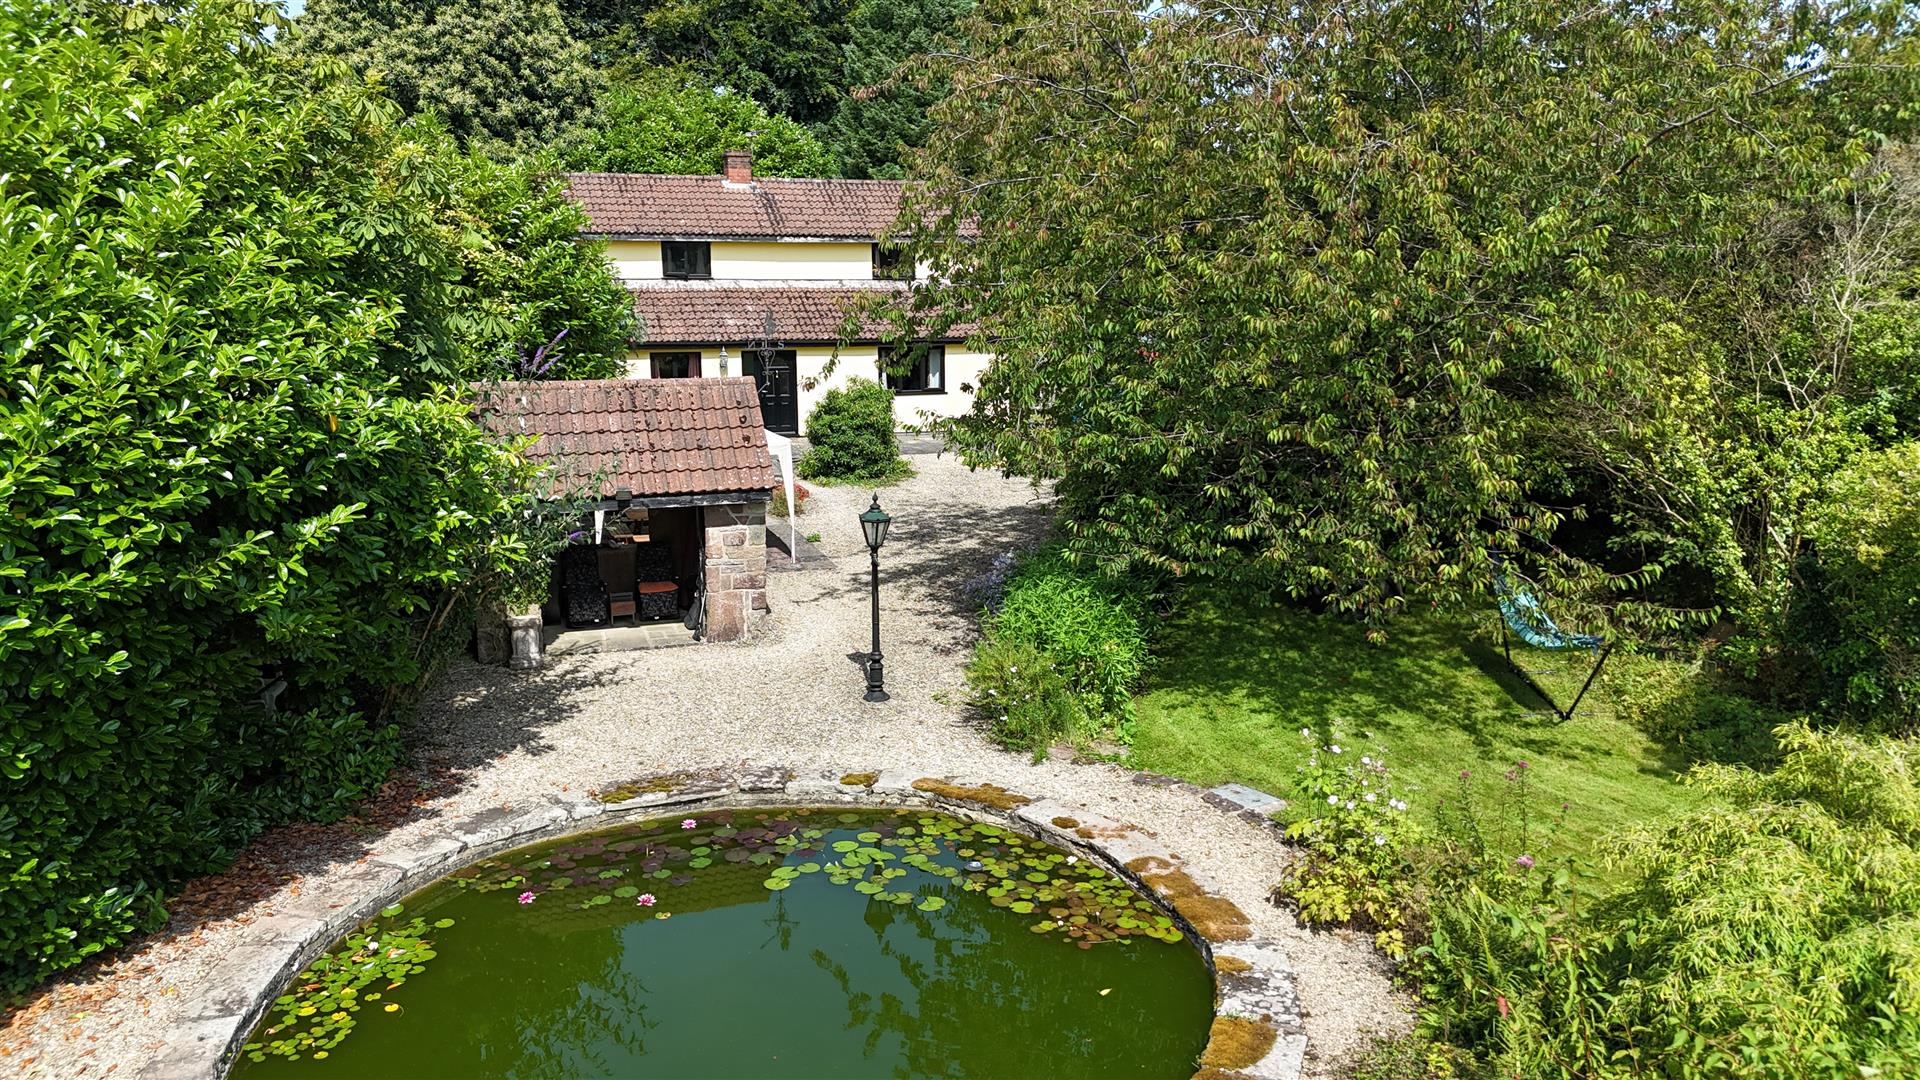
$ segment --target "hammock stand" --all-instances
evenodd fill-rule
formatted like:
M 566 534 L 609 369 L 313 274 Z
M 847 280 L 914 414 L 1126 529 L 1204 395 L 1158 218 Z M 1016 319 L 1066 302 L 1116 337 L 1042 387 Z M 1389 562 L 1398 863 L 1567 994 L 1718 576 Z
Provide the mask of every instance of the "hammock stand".
M 1606 662 L 1614 645 L 1601 636 L 1569 633 L 1555 623 L 1529 589 L 1516 585 L 1507 577 L 1500 554 L 1492 554 L 1495 594 L 1502 617 L 1502 650 L 1508 667 L 1543 699 L 1562 722 L 1570 720 Z M 1528 644 L 1551 650 L 1583 649 L 1596 655 L 1594 666 L 1570 704 L 1563 710 L 1532 673 L 1518 665 L 1511 655 L 1510 636 L 1517 636 Z

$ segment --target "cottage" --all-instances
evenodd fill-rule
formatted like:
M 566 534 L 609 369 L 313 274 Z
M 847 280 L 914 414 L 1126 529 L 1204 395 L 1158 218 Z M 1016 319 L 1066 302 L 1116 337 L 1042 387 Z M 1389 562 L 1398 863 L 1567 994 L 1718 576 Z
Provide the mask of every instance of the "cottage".
M 730 152 L 721 175 L 687 176 L 587 173 L 568 175 L 568 192 L 590 218 L 589 234 L 606 239 L 611 265 L 632 294 L 641 332 L 628 363 L 634 380 L 743 376 L 753 379 L 768 430 L 793 436 L 824 392 L 856 375 L 883 380 L 896 391 L 896 422 L 905 428 L 925 415 L 956 416 L 965 412 L 990 355 L 965 348 L 963 327 L 948 339 L 917 343 L 906 357 L 895 357 L 880 323 L 861 319 L 849 332 L 848 319 L 864 299 L 903 299 L 925 270 L 903 260 L 886 241 L 899 215 L 905 186 L 899 181 L 755 178 L 746 152 Z
M 777 479 L 753 379 L 736 377 L 491 383 L 476 386 L 477 416 L 488 429 L 506 436 L 537 436 L 528 457 L 547 464 L 550 496 L 587 491 L 588 508 L 570 542 L 555 559 L 550 594 L 539 615 L 523 614 L 517 631 L 542 631 L 550 644 L 570 630 L 592 632 L 616 648 L 669 643 L 674 640 L 732 641 L 746 636 L 769 609 L 766 587 L 766 511 Z M 624 636 L 610 633 L 621 626 L 634 629 Z

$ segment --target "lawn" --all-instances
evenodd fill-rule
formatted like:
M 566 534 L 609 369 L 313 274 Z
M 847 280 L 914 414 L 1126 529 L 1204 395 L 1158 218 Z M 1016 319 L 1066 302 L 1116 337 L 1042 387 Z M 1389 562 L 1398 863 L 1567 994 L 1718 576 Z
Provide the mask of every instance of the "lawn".
M 1430 814 L 1438 801 L 1456 796 L 1463 769 L 1484 805 L 1501 798 L 1507 772 L 1524 759 L 1534 790 L 1533 804 L 1557 814 L 1561 802 L 1570 804 L 1561 833 L 1545 850 L 1592 851 L 1594 840 L 1623 824 L 1654 818 L 1694 804 L 1695 794 L 1675 781 L 1684 762 L 1614 715 L 1604 673 L 1572 721 L 1561 723 L 1534 692 L 1506 668 L 1490 623 L 1477 636 L 1469 619 L 1414 616 L 1392 625 L 1387 643 L 1374 645 L 1349 621 L 1212 593 L 1192 593 L 1158 633 L 1149 687 L 1140 695 L 1132 764 L 1209 785 L 1236 781 L 1285 797 L 1312 744 L 1337 744 L 1354 756 L 1382 752 L 1400 786 L 1411 786 L 1415 813 Z M 1558 668 L 1540 680 L 1565 704 L 1592 663 L 1586 654 L 1514 653 L 1529 669 Z

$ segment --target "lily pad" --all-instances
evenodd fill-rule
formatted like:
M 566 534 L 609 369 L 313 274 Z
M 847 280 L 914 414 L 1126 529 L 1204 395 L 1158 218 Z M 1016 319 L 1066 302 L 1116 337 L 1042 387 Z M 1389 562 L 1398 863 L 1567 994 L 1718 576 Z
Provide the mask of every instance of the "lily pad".
M 763 886 L 769 890 L 774 891 L 780 891 L 789 888 L 793 883 L 791 879 L 778 877 L 769 877 L 763 881 Z
M 917 906 L 919 910 L 931 912 L 939 910 L 946 905 L 946 900 L 938 896 L 928 896 L 923 898 Z
M 387 917 L 392 917 L 401 914 L 404 910 L 404 905 L 397 903 L 388 906 L 382 909 L 380 915 Z

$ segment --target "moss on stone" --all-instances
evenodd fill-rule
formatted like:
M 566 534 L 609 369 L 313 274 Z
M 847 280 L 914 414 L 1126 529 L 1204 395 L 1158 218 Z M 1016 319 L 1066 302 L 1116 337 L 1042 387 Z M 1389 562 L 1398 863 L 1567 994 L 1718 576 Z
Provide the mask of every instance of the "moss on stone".
M 1215 1018 L 1211 1027 L 1209 1041 L 1199 1060 L 1203 1067 L 1226 1070 L 1241 1069 L 1261 1061 L 1277 1042 L 1278 1030 L 1272 1024 L 1244 1018 L 1223 1016 Z
M 1141 876 L 1142 880 L 1165 900 L 1203 936 L 1212 941 L 1244 940 L 1251 937 L 1250 919 L 1233 901 L 1209 893 L 1182 870 L 1157 856 L 1145 856 L 1126 863 L 1126 868 Z
M 644 795 L 674 793 L 694 787 L 712 783 L 714 778 L 710 775 L 694 772 L 680 771 L 637 778 L 594 793 L 595 799 L 606 804 L 615 804 L 637 798 Z
M 911 785 L 917 790 L 951 800 L 972 803 L 1003 811 L 1016 809 L 1034 801 L 1031 797 L 1010 792 L 1005 789 L 991 783 L 974 786 L 958 785 L 946 780 L 931 778 L 920 778 Z
M 855 787 L 872 787 L 877 781 L 880 775 L 876 772 L 859 772 L 845 774 L 839 778 L 839 782 L 842 786 Z
M 1230 973 L 1244 973 L 1251 970 L 1253 965 L 1248 961 L 1239 957 L 1224 955 L 1219 955 L 1214 958 L 1215 966 L 1218 971 Z
M 1235 1070 L 1226 1070 L 1204 1066 L 1193 1074 L 1192 1080 L 1250 1080 L 1249 1074 Z
M 1055 827 L 1065 830 L 1079 829 L 1080 824 L 1077 820 L 1071 817 L 1062 816 L 1058 816 L 1052 819 L 1052 823 Z

